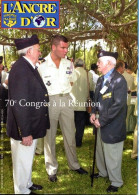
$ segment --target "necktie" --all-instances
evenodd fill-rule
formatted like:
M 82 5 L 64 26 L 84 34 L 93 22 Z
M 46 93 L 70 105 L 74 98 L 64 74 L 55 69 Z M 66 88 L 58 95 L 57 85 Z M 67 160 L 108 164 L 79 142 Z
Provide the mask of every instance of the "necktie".
M 38 69 L 37 65 L 36 67 L 35 65 L 35 71 L 38 75 L 39 74 Z

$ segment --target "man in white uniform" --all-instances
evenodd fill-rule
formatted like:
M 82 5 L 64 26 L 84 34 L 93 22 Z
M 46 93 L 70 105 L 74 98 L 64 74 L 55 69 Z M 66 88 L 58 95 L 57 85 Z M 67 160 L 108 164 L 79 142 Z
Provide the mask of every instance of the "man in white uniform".
M 76 154 L 75 133 L 74 115 L 74 111 L 71 105 L 72 103 L 72 99 L 70 95 L 71 87 L 73 83 L 76 79 L 76 76 L 74 72 L 74 68 L 73 63 L 66 59 L 65 57 L 68 51 L 68 42 L 67 38 L 61 35 L 57 35 L 53 37 L 51 45 L 51 52 L 45 59 L 46 61 L 39 66 L 39 71 L 45 84 L 47 88 L 50 99 L 49 113 L 50 121 L 50 130 L 47 135 L 44 139 L 44 149 L 46 169 L 49 176 L 49 180 L 54 183 L 57 179 L 56 172 L 57 174 L 58 164 L 56 158 L 55 147 L 55 143 L 58 121 L 59 121 L 63 136 L 66 155 L 67 156 L 68 164 L 71 170 L 74 170 L 80 174 L 87 174 L 87 171 L 81 168 L 78 162 Z

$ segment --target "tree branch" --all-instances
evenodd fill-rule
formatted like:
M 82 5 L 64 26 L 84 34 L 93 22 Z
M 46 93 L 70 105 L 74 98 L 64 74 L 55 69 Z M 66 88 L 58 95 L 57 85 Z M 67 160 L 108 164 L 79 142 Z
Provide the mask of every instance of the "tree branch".
M 123 12 L 124 14 L 125 4 L 125 0 L 121 0 L 121 6 L 120 11 L 116 14 L 114 16 L 115 18 L 118 17 L 122 16 Z
M 123 33 L 122 37 L 131 38 L 132 40 L 136 40 L 137 42 L 137 34 L 133 33 L 127 34 Z
M 0 40 L 0 45 L 9 46 L 15 46 L 15 44 L 13 43 L 8 43 L 1 41 Z
M 91 39 L 89 40 L 103 39 L 103 36 L 101 35 L 97 35 L 93 36 L 92 35 L 88 36 L 80 37 L 68 38 L 69 40 L 69 42 L 73 42 L 81 40 L 87 40 Z
M 113 27 L 117 27 L 128 26 L 132 24 L 137 23 L 138 20 L 134 20 L 132 21 L 127 23 L 121 24 L 113 24 L 112 22 L 110 26 Z
M 137 4 L 137 0 L 133 0 L 124 10 L 124 12 L 128 10 L 129 8 L 133 8 L 132 7 L 136 2 Z

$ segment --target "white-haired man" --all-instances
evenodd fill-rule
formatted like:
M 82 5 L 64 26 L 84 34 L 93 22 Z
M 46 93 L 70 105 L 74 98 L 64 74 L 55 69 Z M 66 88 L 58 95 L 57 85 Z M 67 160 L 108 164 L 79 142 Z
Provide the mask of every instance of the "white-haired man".
M 109 177 L 111 184 L 107 189 L 107 192 L 114 192 L 118 191 L 118 188 L 122 186 L 123 182 L 121 174 L 121 170 L 122 156 L 124 140 L 126 139 L 126 117 L 127 107 L 126 103 L 127 99 L 127 84 L 123 76 L 115 70 L 116 61 L 119 53 L 108 52 L 103 50 L 98 53 L 98 63 L 97 61 L 98 70 L 103 74 L 98 80 L 95 93 L 95 102 L 100 102 L 98 109 L 95 106 L 92 110 L 92 114 L 90 118 L 91 123 L 93 123 L 98 130 L 97 131 L 98 136 L 97 137 L 96 160 L 98 171 L 100 172 L 94 175 L 95 178 L 104 177 Z M 99 115 L 99 118 L 96 118 L 97 111 Z
M 41 106 L 38 110 L 35 105 L 45 101 L 46 103 L 49 101 L 48 96 L 47 90 L 39 74 L 35 69 L 38 59 L 41 54 L 40 50 L 39 41 L 37 35 L 33 35 L 31 38 L 17 39 L 15 40 L 15 44 L 17 48 L 18 52 L 21 56 L 15 63 L 12 68 L 9 75 L 9 83 L 8 81 L 9 93 L 8 115 L 7 122 L 7 134 L 11 139 L 11 148 L 12 154 L 13 168 L 14 188 L 15 194 L 36 194 L 31 191 L 34 190 L 41 190 L 43 186 L 39 185 L 33 184 L 31 179 L 33 159 L 36 147 L 37 139 L 46 136 L 46 130 L 50 127 L 48 113 L 48 106 Z

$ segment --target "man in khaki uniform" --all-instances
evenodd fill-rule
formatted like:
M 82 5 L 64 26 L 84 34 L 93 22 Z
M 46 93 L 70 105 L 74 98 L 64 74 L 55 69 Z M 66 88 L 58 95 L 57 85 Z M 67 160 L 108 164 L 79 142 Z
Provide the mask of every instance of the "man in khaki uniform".
M 129 132 L 133 132 L 136 124 L 136 119 L 134 115 L 134 108 L 135 106 L 131 104 L 131 91 L 133 91 L 135 89 L 134 78 L 128 71 L 128 69 L 127 64 L 125 68 L 126 68 L 126 69 L 123 74 L 123 75 L 127 82 L 128 91 L 127 100 L 127 104 L 128 108 L 127 111 L 126 126 L 126 131 Z
M 70 93 L 72 86 L 71 86 L 76 79 L 76 75 L 75 75 L 73 63 L 66 59 L 65 57 L 68 51 L 68 42 L 67 38 L 61 35 L 57 35 L 53 37 L 51 45 L 51 52 L 45 59 L 46 61 L 39 66 L 39 71 L 46 86 L 48 90 L 50 101 L 49 111 L 50 123 L 50 130 L 47 135 L 44 139 L 44 149 L 46 169 L 49 176 L 49 180 L 54 183 L 57 179 L 56 175 L 58 167 L 58 163 L 56 159 L 55 144 L 56 135 L 58 123 L 59 121 L 62 132 L 64 141 L 65 150 L 69 166 L 71 170 L 74 170 L 80 174 L 87 174 L 87 171 L 81 168 L 78 162 L 76 154 L 75 133 L 74 115 L 74 111 L 71 105 L 72 99 L 69 93 Z
M 82 140 L 84 132 L 86 120 L 86 108 L 87 98 L 89 94 L 89 91 L 94 91 L 93 77 L 91 73 L 89 71 L 88 74 L 88 78 L 89 82 L 88 84 L 87 77 L 87 72 L 84 68 L 84 64 L 83 60 L 79 59 L 77 59 L 74 64 L 75 64 L 75 70 L 77 78 L 77 79 L 73 84 L 71 92 L 71 95 L 73 99 L 74 105 L 75 122 L 76 130 L 76 146 L 79 147 L 82 145 Z
M 137 150 L 138 146 L 138 141 L 137 137 L 138 135 L 138 126 L 136 122 L 136 126 L 134 131 L 133 144 L 133 149 L 131 154 L 131 158 L 133 159 L 137 159 L 138 155 L 138 148 Z M 137 118 L 137 107 L 138 107 L 137 103 L 137 99 L 136 98 L 135 110 L 134 114 Z

